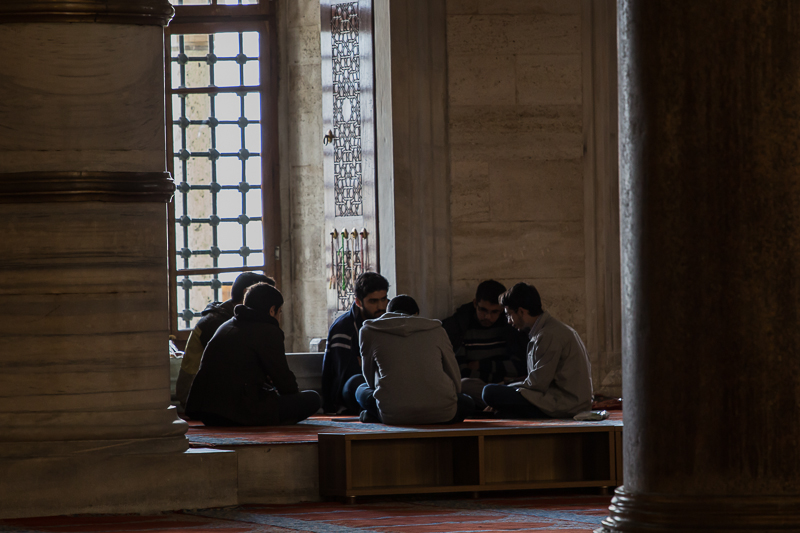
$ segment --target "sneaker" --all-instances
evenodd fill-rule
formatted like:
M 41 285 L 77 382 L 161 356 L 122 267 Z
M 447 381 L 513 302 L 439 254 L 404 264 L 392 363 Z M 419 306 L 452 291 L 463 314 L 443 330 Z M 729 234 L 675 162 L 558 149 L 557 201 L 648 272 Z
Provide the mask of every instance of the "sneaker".
M 377 419 L 366 410 L 362 410 L 359 417 L 360 422 L 365 423 L 380 423 L 380 420 Z

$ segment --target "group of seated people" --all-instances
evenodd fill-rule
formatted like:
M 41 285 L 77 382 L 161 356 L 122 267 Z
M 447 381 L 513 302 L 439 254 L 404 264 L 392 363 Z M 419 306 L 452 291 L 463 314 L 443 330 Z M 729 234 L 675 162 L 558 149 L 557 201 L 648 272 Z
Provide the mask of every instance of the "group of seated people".
M 230 301 L 210 304 L 189 336 L 176 392 L 188 416 L 211 426 L 295 424 L 322 409 L 325 413 L 358 415 L 361 421 L 394 425 L 437 424 L 457 423 L 479 412 L 502 418 L 566 418 L 591 408 L 592 392 L 590 365 L 586 350 L 576 331 L 543 311 L 540 296 L 534 286 L 519 282 L 509 290 L 495 280 L 481 282 L 474 300 L 458 308 L 454 315 L 442 321 L 421 317 L 418 305 L 408 294 L 388 299 L 389 282 L 377 272 L 361 273 L 355 284 L 355 304 L 330 326 L 322 370 L 322 396 L 314 391 L 300 391 L 287 362 L 279 320 L 283 298 L 272 279 L 256 273 L 240 274 L 232 288 Z

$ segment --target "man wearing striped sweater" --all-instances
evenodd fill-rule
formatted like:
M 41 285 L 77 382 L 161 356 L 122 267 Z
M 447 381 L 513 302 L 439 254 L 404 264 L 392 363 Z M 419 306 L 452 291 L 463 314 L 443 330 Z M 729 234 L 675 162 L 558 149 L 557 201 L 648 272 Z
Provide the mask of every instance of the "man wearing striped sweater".
M 462 380 L 462 392 L 474 398 L 479 409 L 485 407 L 481 399 L 481 393 L 484 386 L 489 383 L 500 383 L 518 381 L 526 376 L 526 353 L 527 337 L 508 324 L 498 298 L 507 290 L 502 284 L 494 280 L 486 280 L 479 284 L 474 300 L 459 307 L 455 314 L 443 321 L 443 326 L 449 337 L 460 368 Z

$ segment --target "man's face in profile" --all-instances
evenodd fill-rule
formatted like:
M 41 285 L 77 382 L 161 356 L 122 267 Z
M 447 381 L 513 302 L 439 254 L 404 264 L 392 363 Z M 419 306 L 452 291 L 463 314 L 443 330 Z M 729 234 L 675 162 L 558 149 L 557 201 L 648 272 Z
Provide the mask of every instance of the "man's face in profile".
M 374 319 L 380 317 L 386 310 L 389 301 L 387 295 L 387 291 L 377 291 L 370 293 L 362 300 L 356 299 L 356 305 L 361 309 L 364 319 Z
M 473 303 L 475 307 L 478 320 L 481 326 L 486 327 L 491 327 L 497 322 L 503 313 L 503 308 L 500 304 L 491 302 L 486 300 L 474 300 Z

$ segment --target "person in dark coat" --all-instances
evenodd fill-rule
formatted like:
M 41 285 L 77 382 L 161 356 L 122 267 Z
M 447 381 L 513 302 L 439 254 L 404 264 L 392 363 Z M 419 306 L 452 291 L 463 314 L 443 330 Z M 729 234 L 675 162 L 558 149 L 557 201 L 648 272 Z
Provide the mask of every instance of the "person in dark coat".
M 365 382 L 362 374 L 359 341 L 359 332 L 365 320 L 378 318 L 385 312 L 388 304 L 389 281 L 376 272 L 364 272 L 357 278 L 354 289 L 355 301 L 349 312 L 338 317 L 331 326 L 328 334 L 322 369 L 322 382 L 323 410 L 327 413 L 345 413 L 359 415 L 361 409 L 355 397 L 358 386 Z
M 181 408 L 185 409 L 188 394 L 200 366 L 203 351 L 219 327 L 234 316 L 233 311 L 236 305 L 242 304 L 246 289 L 257 283 L 262 282 L 275 286 L 275 279 L 255 272 L 246 272 L 237 276 L 231 288 L 230 298 L 224 302 L 212 302 L 201 312 L 202 316 L 189 335 L 186 344 L 176 385 L 176 396 L 180 403 Z
M 187 415 L 208 425 L 225 426 L 241 425 L 254 426 L 289 424 L 299 422 L 318 411 L 322 400 L 316 391 L 299 391 L 295 377 L 288 365 L 284 347 L 284 335 L 279 325 L 283 297 L 277 289 L 266 283 L 259 283 L 247 289 L 243 304 L 234 307 L 234 317 L 219 328 L 205 349 L 200 367 L 190 390 L 186 407 Z

